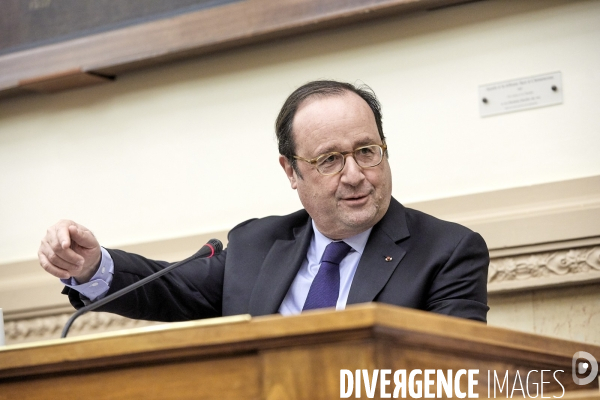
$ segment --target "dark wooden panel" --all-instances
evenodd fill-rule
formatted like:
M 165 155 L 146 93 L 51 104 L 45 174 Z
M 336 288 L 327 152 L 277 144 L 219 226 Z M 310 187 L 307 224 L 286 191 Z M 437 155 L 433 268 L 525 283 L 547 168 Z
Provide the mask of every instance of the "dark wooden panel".
M 20 93 L 18 89 L 23 82 L 77 71 L 97 73 L 101 75 L 117 75 L 124 72 L 165 62 L 300 33 L 366 20 L 383 16 L 413 12 L 468 2 L 464 0 L 297 0 L 292 2 L 276 0 L 246 0 L 186 13 L 166 18 L 20 51 L 0 55 L 0 95 Z
M 73 39 L 137 24 L 170 17 L 242 0 L 180 0 L 158 1 L 136 0 L 3 0 L 0 16 L 0 29 L 4 34 L 0 35 L 0 55 L 12 52 Z

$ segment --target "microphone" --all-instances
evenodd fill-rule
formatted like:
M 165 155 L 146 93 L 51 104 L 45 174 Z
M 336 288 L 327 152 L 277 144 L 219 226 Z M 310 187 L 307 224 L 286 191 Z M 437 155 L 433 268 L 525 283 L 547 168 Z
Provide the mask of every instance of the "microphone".
M 150 275 L 145 278 L 95 302 L 83 307 L 73 314 L 66 323 L 61 334 L 61 338 L 65 338 L 72 324 L 76 318 L 88 312 L 96 309 L 127 293 L 128 293 L 168 273 L 174 269 L 193 260 L 200 258 L 210 258 L 220 253 L 223 249 L 223 245 L 221 241 L 217 239 L 210 239 L 198 252 L 184 260 L 180 261 Z

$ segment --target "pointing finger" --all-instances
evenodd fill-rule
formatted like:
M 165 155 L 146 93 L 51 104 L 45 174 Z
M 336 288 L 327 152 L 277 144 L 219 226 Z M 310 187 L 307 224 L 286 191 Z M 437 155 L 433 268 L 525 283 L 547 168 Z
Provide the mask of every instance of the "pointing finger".
M 63 225 L 57 225 L 55 228 L 55 235 L 56 239 L 62 248 L 65 249 L 69 248 L 71 245 L 71 239 L 69 231 L 69 226 Z

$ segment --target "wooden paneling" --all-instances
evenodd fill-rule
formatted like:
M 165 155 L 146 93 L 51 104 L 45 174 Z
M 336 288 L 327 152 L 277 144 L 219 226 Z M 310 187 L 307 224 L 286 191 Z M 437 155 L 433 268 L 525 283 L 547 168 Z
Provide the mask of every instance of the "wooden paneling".
M 201 399 L 224 400 L 259 399 L 261 385 L 260 378 L 260 370 L 257 357 L 241 356 L 178 362 L 169 362 L 118 368 L 97 370 L 63 375 L 47 375 L 36 379 L 33 386 L 29 380 L 14 380 L 0 384 L 1 390 L 0 399 L 39 400 L 69 399 L 74 397 L 101 400 L 129 400 L 133 399 L 158 400 L 194 400 Z
M 0 95 L 15 95 L 23 92 L 20 88 L 24 82 L 35 80 L 44 81 L 61 74 L 69 76 L 70 71 L 78 71 L 106 76 L 114 76 L 127 71 L 169 61 L 304 32 L 308 32 L 383 16 L 425 10 L 443 6 L 468 2 L 464 0 L 303 0 L 288 1 L 267 0 L 245 0 L 163 19 L 7 54 L 0 56 Z M 64 88 L 77 86 L 68 79 L 63 79 Z M 79 79 L 76 74 L 73 79 Z
M 374 357 L 374 347 L 371 340 L 357 340 L 338 343 L 294 346 L 264 352 L 261 357 L 264 371 L 264 393 L 266 399 L 292 399 L 296 400 L 309 399 L 333 399 L 339 397 L 340 389 L 339 381 L 341 368 L 352 370 L 359 369 L 367 369 L 372 370 L 379 367 L 376 363 Z M 348 345 L 352 346 L 352 351 L 348 351 Z

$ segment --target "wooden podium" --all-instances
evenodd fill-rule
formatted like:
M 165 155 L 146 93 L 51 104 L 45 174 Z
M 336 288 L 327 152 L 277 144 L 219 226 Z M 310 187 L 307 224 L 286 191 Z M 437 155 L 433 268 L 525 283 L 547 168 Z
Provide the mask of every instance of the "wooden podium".
M 340 370 L 366 369 L 370 375 L 374 369 L 406 370 L 425 369 L 447 370 L 478 369 L 476 390 L 480 398 L 488 398 L 488 370 L 502 378 L 507 370 L 511 388 L 516 375 L 521 376 L 524 385 L 529 370 L 564 370 L 557 375 L 560 384 L 547 373 L 544 377 L 544 397 L 562 394 L 564 386 L 567 397 L 581 390 L 598 388 L 598 379 L 586 386 L 575 385 L 571 375 L 572 356 L 579 351 L 586 351 L 600 361 L 600 347 L 486 326 L 485 324 L 379 304 L 350 306 L 339 312 L 319 310 L 292 317 L 271 316 L 254 318 L 240 316 L 162 325 L 103 334 L 4 347 L 0 351 L 0 399 L 211 399 L 295 399 L 340 399 Z M 531 373 L 528 386 L 533 390 L 540 380 L 540 374 Z M 466 378 L 459 382 L 462 390 L 466 391 Z M 524 398 L 519 390 L 512 398 Z M 374 398 L 380 398 L 379 384 Z M 387 391 L 393 393 L 393 380 Z M 363 387 L 361 398 L 368 398 Z M 496 397 L 508 397 L 499 392 Z

